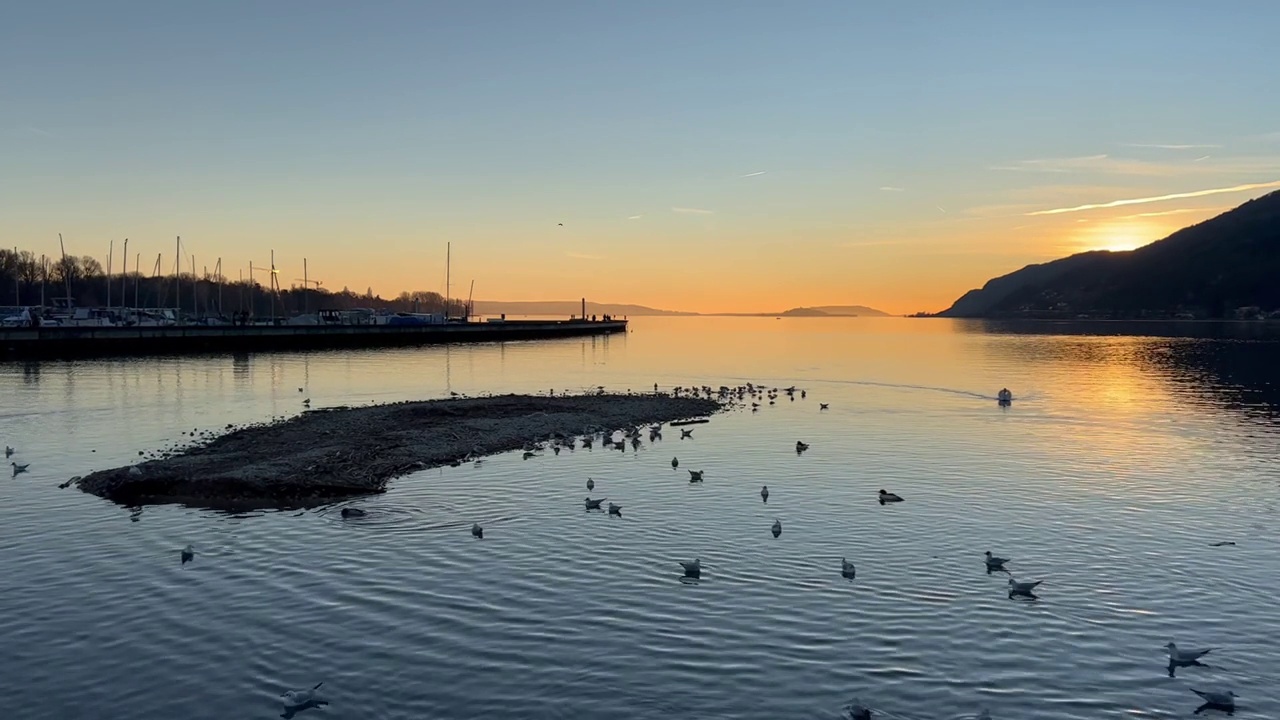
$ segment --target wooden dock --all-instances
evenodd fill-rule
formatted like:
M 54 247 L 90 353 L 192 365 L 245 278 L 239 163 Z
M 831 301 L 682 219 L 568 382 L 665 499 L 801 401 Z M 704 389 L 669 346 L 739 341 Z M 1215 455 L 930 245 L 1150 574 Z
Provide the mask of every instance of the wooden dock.
M 449 343 L 499 342 L 605 335 L 627 331 L 626 320 L 593 321 L 587 320 L 548 321 L 532 320 L 508 320 L 501 322 L 475 322 L 428 325 L 330 325 L 59 327 L 0 329 L 0 359 L 23 359 L 242 353 L 416 346 Z

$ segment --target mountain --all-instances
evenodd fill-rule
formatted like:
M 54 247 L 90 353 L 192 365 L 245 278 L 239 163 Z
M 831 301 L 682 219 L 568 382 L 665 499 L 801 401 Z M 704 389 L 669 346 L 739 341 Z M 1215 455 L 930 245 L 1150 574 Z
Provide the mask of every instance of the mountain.
M 662 310 L 639 305 L 626 304 L 595 303 L 590 301 L 585 304 L 587 315 L 646 316 L 694 316 L 707 315 L 763 317 L 824 317 L 847 316 L 883 317 L 889 314 L 872 308 L 861 306 L 822 306 L 810 308 L 801 307 L 775 313 L 702 313 Z M 496 315 L 500 314 L 538 316 L 565 316 L 582 314 L 582 301 L 491 301 L 479 300 L 474 302 L 475 313 L 481 315 Z
M 561 316 L 580 315 L 582 311 L 582 301 L 496 301 L 476 300 L 474 304 L 474 313 L 481 315 L 496 315 L 500 314 L 540 316 Z M 587 301 L 586 306 L 586 315 L 649 316 L 671 316 L 696 315 L 697 313 L 661 310 L 640 305 L 599 303 Z
M 1221 318 L 1253 314 L 1245 308 L 1280 309 L 1280 190 L 1253 200 L 1213 218 L 1178 231 L 1168 237 L 1129 252 L 1092 251 L 1029 267 L 989 280 L 981 289 L 971 290 L 938 315 L 945 317 L 976 317 Z

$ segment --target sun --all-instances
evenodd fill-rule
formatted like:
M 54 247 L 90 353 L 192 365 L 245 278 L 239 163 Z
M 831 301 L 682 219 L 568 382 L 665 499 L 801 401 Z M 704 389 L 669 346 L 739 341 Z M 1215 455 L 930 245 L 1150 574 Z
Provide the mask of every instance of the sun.
M 1095 224 L 1091 223 L 1078 231 L 1074 243 L 1084 251 L 1127 252 L 1143 246 L 1160 237 L 1156 229 L 1144 224 L 1127 221 L 1112 222 L 1105 221 Z

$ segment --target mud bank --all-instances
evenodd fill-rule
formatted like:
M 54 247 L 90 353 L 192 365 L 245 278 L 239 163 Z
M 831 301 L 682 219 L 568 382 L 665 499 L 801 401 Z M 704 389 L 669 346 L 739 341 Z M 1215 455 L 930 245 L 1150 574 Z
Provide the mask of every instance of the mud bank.
M 382 492 L 390 479 L 417 471 L 526 447 L 555 437 L 568 438 L 609 430 L 709 415 L 722 408 L 715 400 L 659 395 L 592 395 L 563 397 L 505 396 L 408 402 L 357 408 L 315 410 L 284 421 L 239 429 L 173 456 L 86 475 L 76 483 L 81 490 L 127 505 L 172 503 L 223 508 L 310 506 L 348 496 Z

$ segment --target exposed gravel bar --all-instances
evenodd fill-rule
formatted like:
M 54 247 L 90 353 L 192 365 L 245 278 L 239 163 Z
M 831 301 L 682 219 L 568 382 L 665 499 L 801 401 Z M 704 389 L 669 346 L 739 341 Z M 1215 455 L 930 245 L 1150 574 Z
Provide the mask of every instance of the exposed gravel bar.
M 127 505 L 180 502 L 188 505 L 227 508 L 310 506 L 347 496 L 382 492 L 390 479 L 420 470 L 530 446 L 537 442 L 710 415 L 723 407 L 716 400 L 662 395 L 599 394 L 561 397 L 516 395 L 407 402 L 355 408 L 321 409 L 274 423 L 242 428 L 165 458 L 93 473 L 78 480 L 81 490 Z

